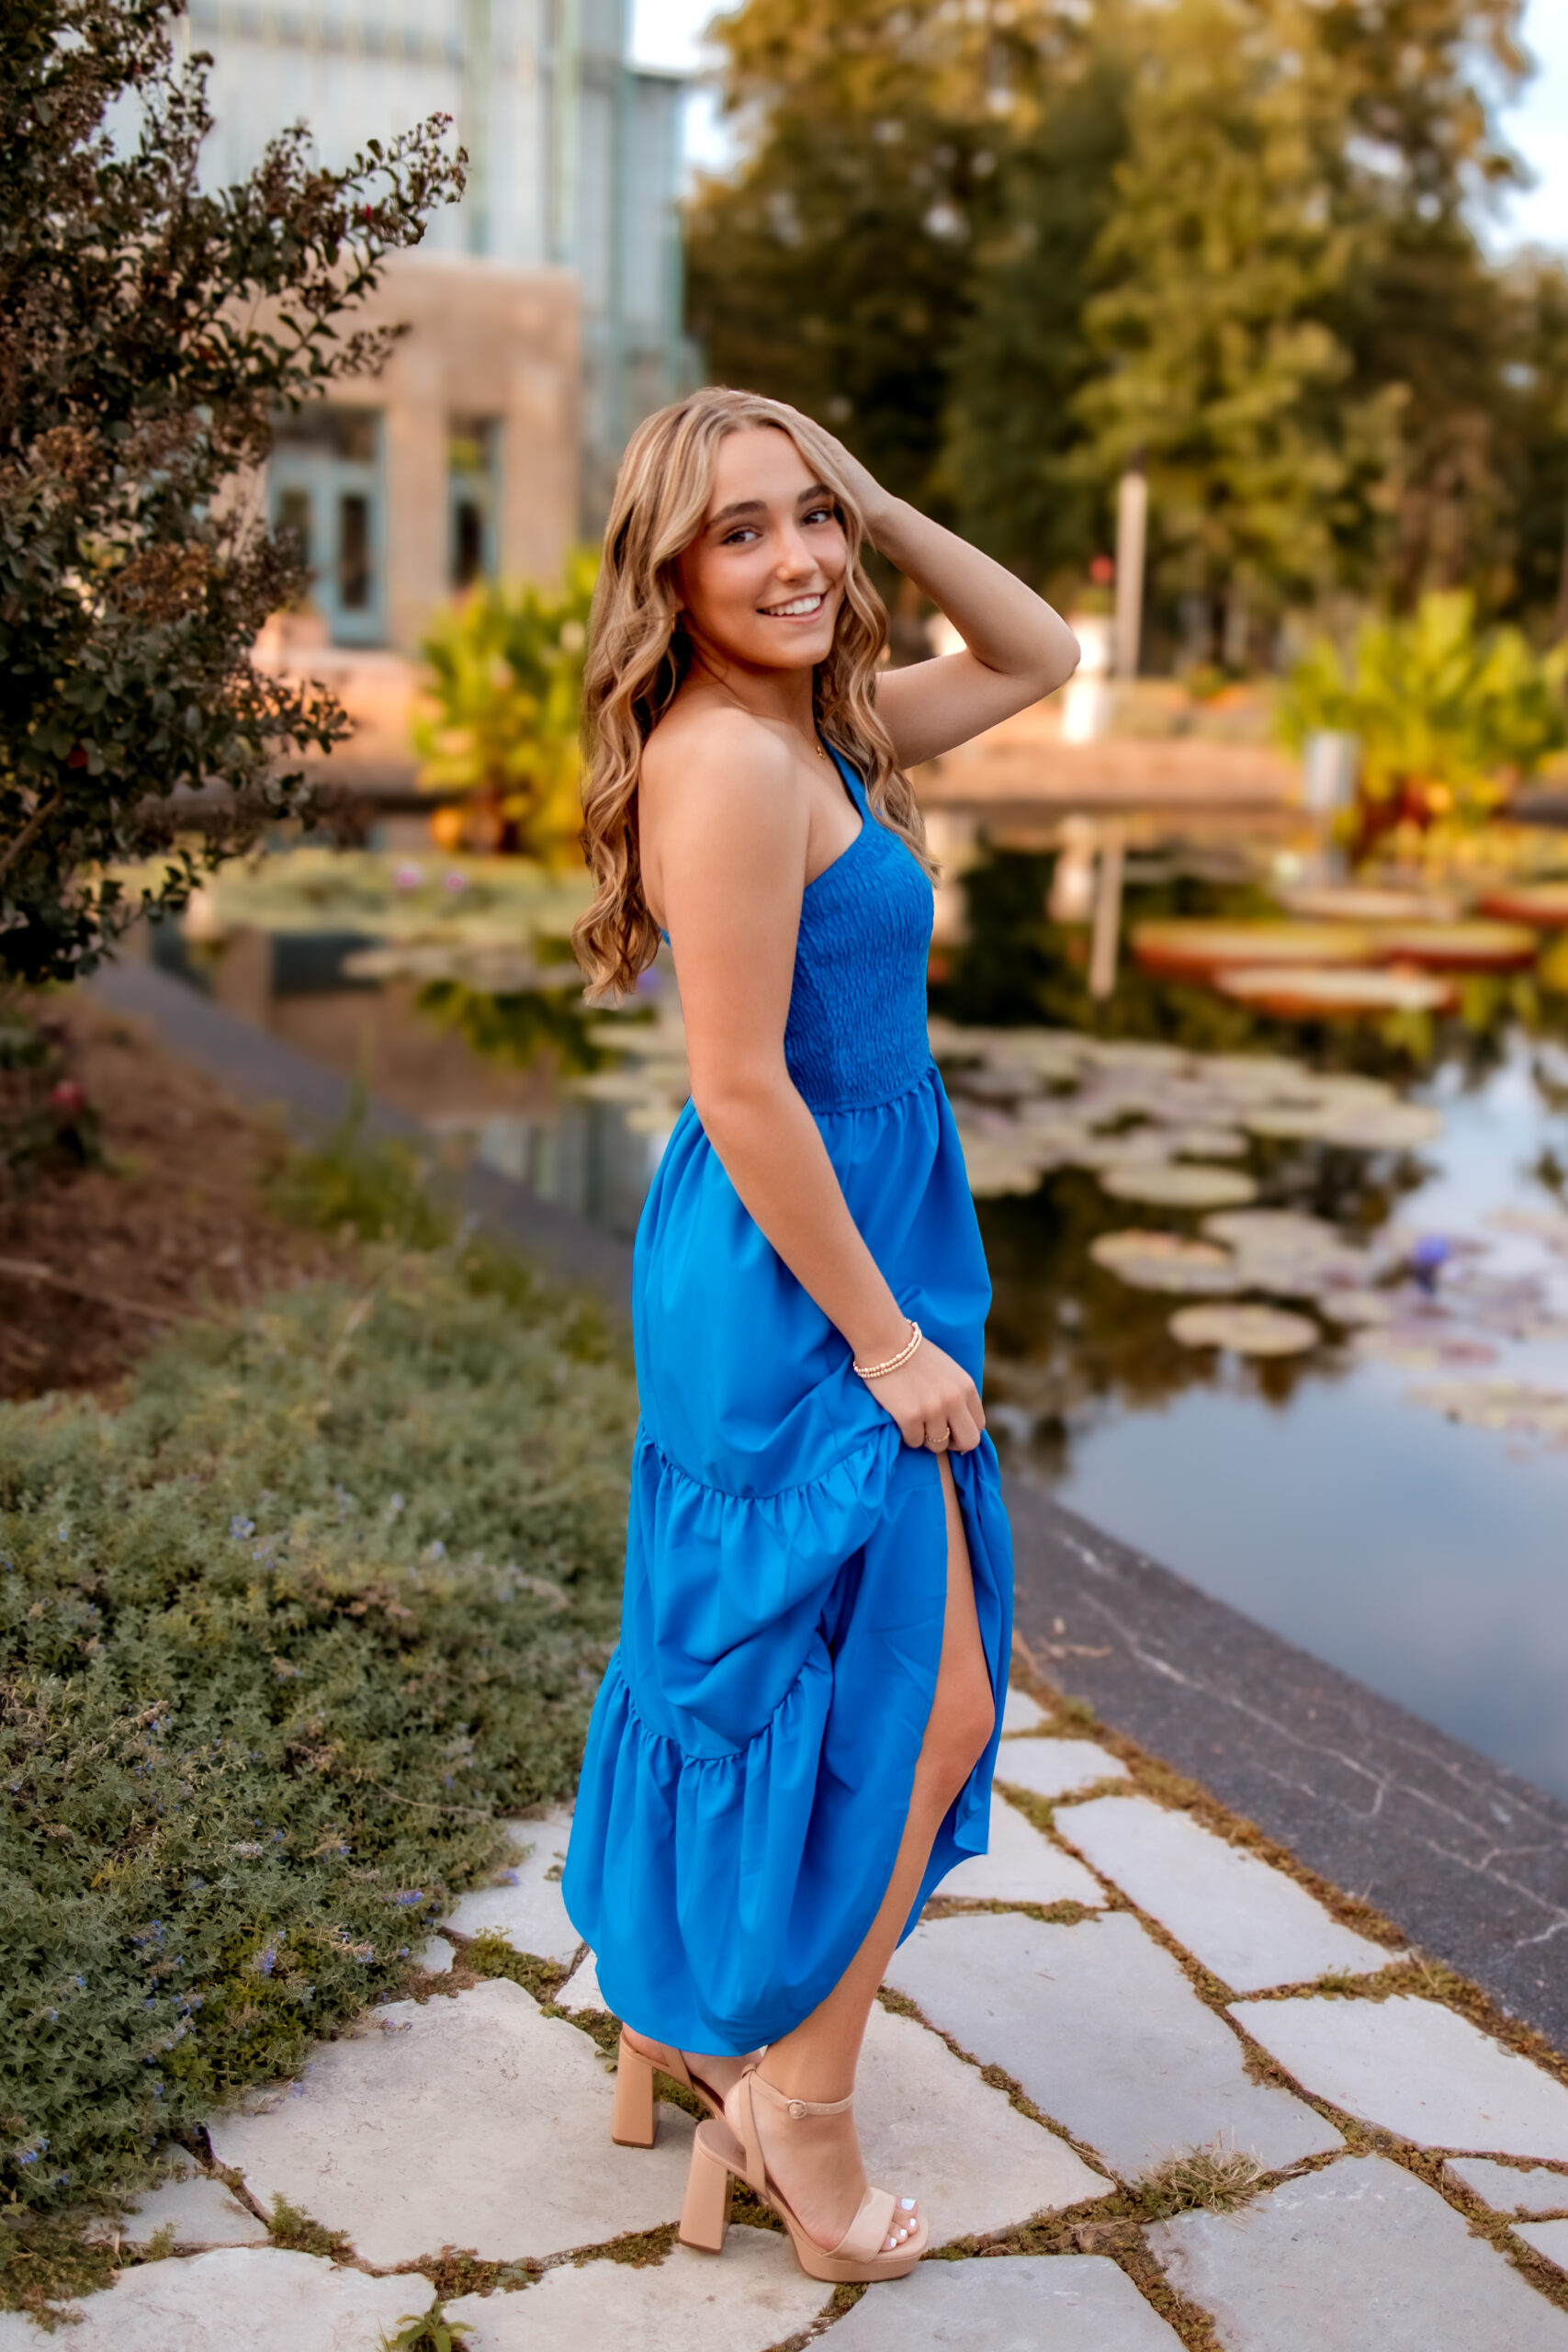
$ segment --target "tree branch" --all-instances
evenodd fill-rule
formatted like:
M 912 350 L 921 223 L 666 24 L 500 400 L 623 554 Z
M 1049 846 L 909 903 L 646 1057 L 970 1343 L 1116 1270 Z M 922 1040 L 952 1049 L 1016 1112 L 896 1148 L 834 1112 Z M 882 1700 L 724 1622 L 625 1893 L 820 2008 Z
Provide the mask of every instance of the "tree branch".
M 62 787 L 39 803 L 14 840 L 0 851 L 0 877 L 4 876 L 26 852 L 43 827 L 63 804 L 66 793 Z

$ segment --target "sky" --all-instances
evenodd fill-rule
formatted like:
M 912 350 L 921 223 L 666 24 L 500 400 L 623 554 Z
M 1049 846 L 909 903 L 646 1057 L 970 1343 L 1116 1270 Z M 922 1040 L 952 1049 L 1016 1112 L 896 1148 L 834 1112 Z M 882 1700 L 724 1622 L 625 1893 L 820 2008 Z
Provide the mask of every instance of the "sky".
M 1499 251 L 1525 240 L 1568 246 L 1568 0 L 1526 0 L 1523 34 L 1540 68 L 1522 100 L 1506 109 L 1503 127 L 1538 180 L 1534 188 L 1512 197 L 1485 229 L 1487 243 Z M 634 51 L 639 62 L 698 72 L 703 62 L 701 30 L 716 12 L 715 0 L 634 0 Z M 718 167 L 727 160 L 729 143 L 708 91 L 697 90 L 688 105 L 687 148 L 689 164 Z

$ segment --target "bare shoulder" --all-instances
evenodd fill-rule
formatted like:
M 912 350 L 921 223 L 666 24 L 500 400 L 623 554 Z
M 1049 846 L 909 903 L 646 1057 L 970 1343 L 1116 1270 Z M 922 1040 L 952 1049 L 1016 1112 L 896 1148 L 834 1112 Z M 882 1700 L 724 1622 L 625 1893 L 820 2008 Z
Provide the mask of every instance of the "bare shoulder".
M 743 837 L 773 856 L 795 840 L 804 857 L 807 817 L 794 761 L 777 729 L 742 709 L 705 707 L 674 709 L 654 732 L 643 752 L 644 814 L 663 839 L 685 838 L 697 831 L 712 845 Z
M 642 758 L 642 776 L 665 799 L 690 785 L 704 796 L 728 784 L 749 793 L 760 790 L 776 792 L 790 782 L 793 768 L 788 749 L 774 727 L 734 706 L 679 705 L 661 722 L 645 746 Z

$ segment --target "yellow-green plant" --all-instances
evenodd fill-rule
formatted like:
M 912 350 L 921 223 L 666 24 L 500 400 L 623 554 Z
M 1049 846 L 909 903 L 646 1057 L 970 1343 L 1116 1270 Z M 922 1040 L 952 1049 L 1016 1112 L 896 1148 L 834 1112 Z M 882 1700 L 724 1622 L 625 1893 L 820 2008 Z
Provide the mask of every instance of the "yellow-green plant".
M 1411 616 L 1371 619 L 1359 631 L 1348 662 L 1333 643 L 1320 640 L 1294 668 L 1281 703 L 1281 731 L 1296 749 L 1317 729 L 1349 732 L 1360 742 L 1360 768 L 1353 846 L 1361 854 L 1400 826 L 1423 831 L 1437 822 L 1479 825 L 1505 800 L 1513 786 L 1568 739 L 1563 691 L 1568 671 L 1568 644 L 1542 657 L 1516 628 L 1480 628 L 1470 593 L 1429 592 Z
M 487 583 L 440 616 L 423 644 L 434 712 L 415 723 L 421 784 L 434 792 L 462 795 L 461 836 L 471 847 L 506 850 L 552 866 L 577 861 L 581 816 L 579 791 L 579 721 L 587 622 L 597 562 L 595 552 L 581 548 L 570 556 L 558 591 Z

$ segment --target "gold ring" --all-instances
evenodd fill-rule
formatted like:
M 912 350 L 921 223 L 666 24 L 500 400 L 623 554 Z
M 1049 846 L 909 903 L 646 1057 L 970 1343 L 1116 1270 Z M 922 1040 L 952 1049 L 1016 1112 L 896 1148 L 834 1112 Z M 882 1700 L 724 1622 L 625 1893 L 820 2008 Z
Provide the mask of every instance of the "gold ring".
M 940 1438 L 927 1438 L 929 1449 L 939 1453 L 947 1450 L 951 1443 L 951 1428 L 945 1424 Z

